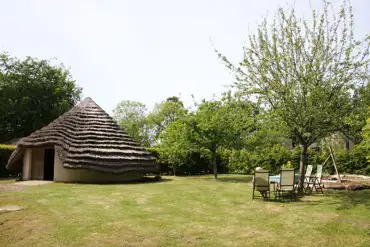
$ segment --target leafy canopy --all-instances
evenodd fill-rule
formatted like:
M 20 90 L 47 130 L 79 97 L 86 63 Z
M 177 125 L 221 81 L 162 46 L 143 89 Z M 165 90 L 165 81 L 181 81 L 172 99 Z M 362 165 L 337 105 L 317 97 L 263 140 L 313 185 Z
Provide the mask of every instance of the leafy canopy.
M 28 57 L 24 60 L 13 57 L 6 53 L 0 53 L 0 141 L 4 141 L 18 137 L 23 137 L 51 122 L 59 116 L 67 111 L 72 107 L 80 100 L 81 90 L 75 83 L 70 74 L 70 72 L 61 65 L 54 65 L 49 61 Z
M 154 109 L 150 112 L 148 116 L 148 120 L 150 123 L 153 130 L 154 138 L 156 140 L 158 140 L 161 134 L 167 127 L 171 123 L 187 115 L 187 110 L 184 106 L 182 101 L 177 97 L 174 96 L 167 98 L 167 100 L 155 105 Z
M 268 24 L 266 18 L 260 25 L 256 34 L 249 35 L 248 40 L 244 48 L 244 60 L 237 66 L 232 65 L 225 56 L 218 54 L 226 63 L 228 67 L 234 70 L 237 76 L 237 81 L 235 85 L 245 96 L 257 98 L 279 118 L 283 125 L 288 137 L 295 137 L 302 145 L 307 146 L 335 131 L 342 130 L 346 124 L 346 115 L 350 112 L 352 92 L 368 81 L 369 49 L 369 42 L 365 40 L 361 41 L 355 40 L 353 33 L 353 22 L 352 9 L 345 0 L 339 13 L 332 13 L 328 1 L 323 1 L 323 10 L 320 14 L 316 10 L 312 10 L 312 19 L 308 21 L 297 17 L 294 8 L 288 11 L 281 8 L 278 10 L 272 23 Z
M 120 102 L 113 111 L 114 118 L 125 131 L 134 139 L 140 142 L 145 146 L 150 146 L 151 142 L 150 127 L 147 120 L 147 108 L 143 103 L 135 101 L 126 100 Z

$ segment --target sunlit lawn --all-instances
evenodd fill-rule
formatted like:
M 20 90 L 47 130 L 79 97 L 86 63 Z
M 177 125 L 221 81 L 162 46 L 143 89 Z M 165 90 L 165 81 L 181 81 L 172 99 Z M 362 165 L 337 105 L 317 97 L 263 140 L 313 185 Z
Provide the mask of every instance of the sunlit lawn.
M 152 183 L 109 185 L 68 184 L 56 183 L 47 185 L 27 187 L 25 192 L 8 192 L 0 194 L 0 207 L 6 205 L 17 205 L 27 207 L 23 211 L 0 213 L 0 246 L 13 246 L 370 246 L 370 191 L 342 192 L 327 192 L 323 195 L 306 196 L 302 201 L 286 203 L 251 200 L 251 177 L 244 176 L 222 175 L 218 181 L 213 181 L 210 176 L 188 177 L 165 177 L 162 182 Z

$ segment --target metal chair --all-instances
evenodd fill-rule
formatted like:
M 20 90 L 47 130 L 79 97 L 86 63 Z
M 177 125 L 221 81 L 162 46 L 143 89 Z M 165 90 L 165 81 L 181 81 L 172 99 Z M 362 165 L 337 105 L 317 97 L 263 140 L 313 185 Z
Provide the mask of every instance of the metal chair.
M 282 168 L 280 172 L 280 181 L 277 185 L 275 191 L 276 195 L 275 193 L 276 198 L 281 199 L 285 197 L 292 198 L 296 198 L 295 187 L 295 169 L 293 168 Z
M 317 169 L 316 174 L 312 179 L 313 179 L 313 187 L 317 193 L 318 190 L 320 190 L 321 193 L 323 193 L 323 187 L 321 183 L 322 175 L 322 171 L 323 165 L 317 165 Z
M 306 169 L 306 171 L 304 181 L 304 192 L 307 193 L 309 192 L 310 194 L 312 191 L 311 186 L 309 185 L 314 185 L 311 182 L 312 178 L 311 176 L 313 168 L 313 166 L 312 165 L 308 165 Z
M 253 179 L 253 185 L 252 200 L 254 200 L 254 198 L 262 198 L 265 200 L 269 200 L 270 198 L 270 190 L 269 175 L 269 171 L 265 170 L 256 170 L 255 168 Z M 255 195 L 255 191 L 257 191 L 262 195 Z

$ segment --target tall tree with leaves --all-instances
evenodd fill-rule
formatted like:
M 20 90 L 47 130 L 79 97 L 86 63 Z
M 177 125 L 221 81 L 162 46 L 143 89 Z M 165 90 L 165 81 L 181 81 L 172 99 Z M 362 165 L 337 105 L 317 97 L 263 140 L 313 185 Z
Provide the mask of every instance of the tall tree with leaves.
M 306 163 L 307 150 L 310 145 L 320 139 L 336 131 L 342 130 L 345 125 L 345 117 L 349 110 L 353 90 L 368 82 L 369 70 L 369 38 L 359 41 L 355 40 L 353 32 L 353 19 L 352 8 L 348 1 L 344 1 L 338 13 L 334 13 L 328 1 L 323 1 L 322 13 L 312 10 L 312 17 L 309 21 L 297 17 L 294 9 L 288 10 L 280 8 L 271 24 L 265 19 L 259 27 L 257 33 L 250 35 L 244 47 L 244 59 L 237 67 L 229 62 L 226 57 L 218 53 L 227 66 L 236 72 L 237 78 L 236 87 L 247 96 L 258 98 L 277 116 L 287 137 L 294 137 L 302 147 L 300 163 L 300 188 L 303 188 L 303 175 Z
M 158 146 L 159 148 L 159 158 L 169 164 L 169 167 L 173 169 L 173 174 L 176 175 L 176 169 L 181 166 L 187 165 L 188 158 L 192 151 L 197 149 L 192 140 L 192 131 L 188 124 L 188 118 L 182 118 L 170 123 L 164 131 L 160 134 L 160 138 L 161 142 Z
M 361 143 L 360 142 L 359 146 L 364 149 L 362 150 L 364 151 L 368 162 L 370 163 L 370 105 L 368 108 L 367 114 L 368 118 L 367 119 L 366 124 L 363 129 L 362 131 L 362 135 L 363 139 Z
M 214 178 L 217 179 L 217 150 L 222 147 L 226 148 L 239 147 L 246 135 L 256 129 L 255 128 L 254 108 L 252 104 L 247 101 L 241 101 L 233 97 L 229 94 L 221 100 L 203 101 L 198 105 L 198 109 L 190 115 L 188 122 L 192 131 L 192 138 L 199 148 L 204 148 L 210 151 L 212 159 Z
M 362 128 L 366 125 L 366 121 L 368 114 L 368 107 L 370 104 L 370 83 L 366 83 L 359 87 L 354 89 L 352 96 L 350 100 L 350 106 L 346 115 L 345 120 L 345 124 L 341 130 L 342 133 L 350 140 L 356 144 L 358 144 L 362 141 L 363 137 L 362 138 L 361 133 Z
M 137 141 L 141 142 L 145 146 L 151 146 L 152 142 L 152 138 L 151 129 L 150 125 L 147 120 L 147 108 L 143 103 L 135 101 L 125 100 L 119 103 L 113 111 L 114 116 L 113 117 L 120 125 L 131 137 Z
M 49 61 L 28 57 L 24 60 L 12 57 L 7 53 L 0 53 L 0 141 L 4 141 L 15 138 L 25 136 L 49 123 L 72 107 L 80 100 L 81 90 L 75 83 L 71 76 L 70 72 L 61 65 L 54 65 Z
M 168 98 L 160 104 L 156 104 L 152 112 L 150 112 L 148 116 L 148 120 L 152 126 L 154 134 L 154 138 L 157 140 L 159 139 L 160 135 L 167 127 L 171 123 L 187 115 L 187 111 L 184 106 L 182 101 L 178 97 L 174 96 Z

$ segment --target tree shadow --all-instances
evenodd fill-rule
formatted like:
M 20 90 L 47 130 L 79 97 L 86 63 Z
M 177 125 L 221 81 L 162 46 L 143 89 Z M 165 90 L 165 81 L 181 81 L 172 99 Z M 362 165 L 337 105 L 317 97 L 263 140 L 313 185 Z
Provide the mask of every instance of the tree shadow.
M 247 183 L 251 182 L 253 177 L 251 176 L 234 176 L 232 177 L 219 177 L 217 180 L 220 182 L 237 183 Z
M 350 209 L 359 205 L 364 205 L 369 208 L 370 208 L 370 190 L 349 191 L 344 190 L 342 191 L 330 191 L 325 194 L 336 199 L 338 200 L 332 204 L 338 204 L 338 206 L 335 210 L 341 210 Z
M 334 205 L 336 210 L 344 210 L 353 208 L 359 205 L 364 205 L 370 209 L 370 190 L 365 190 L 351 191 L 342 190 L 338 191 L 325 191 L 324 194 L 313 194 L 305 196 L 305 200 L 301 200 L 306 205 L 318 206 L 323 205 Z M 321 201 L 316 199 L 322 197 Z M 313 200 L 307 199 L 311 197 Z
M 80 184 L 86 184 L 103 185 L 110 185 L 129 184 L 138 184 L 157 183 L 165 183 L 173 180 L 169 178 L 163 178 L 159 179 L 151 177 L 144 177 L 144 178 L 137 180 L 128 181 L 124 181 L 110 182 L 111 181 L 103 182 L 64 182 L 62 183 Z

